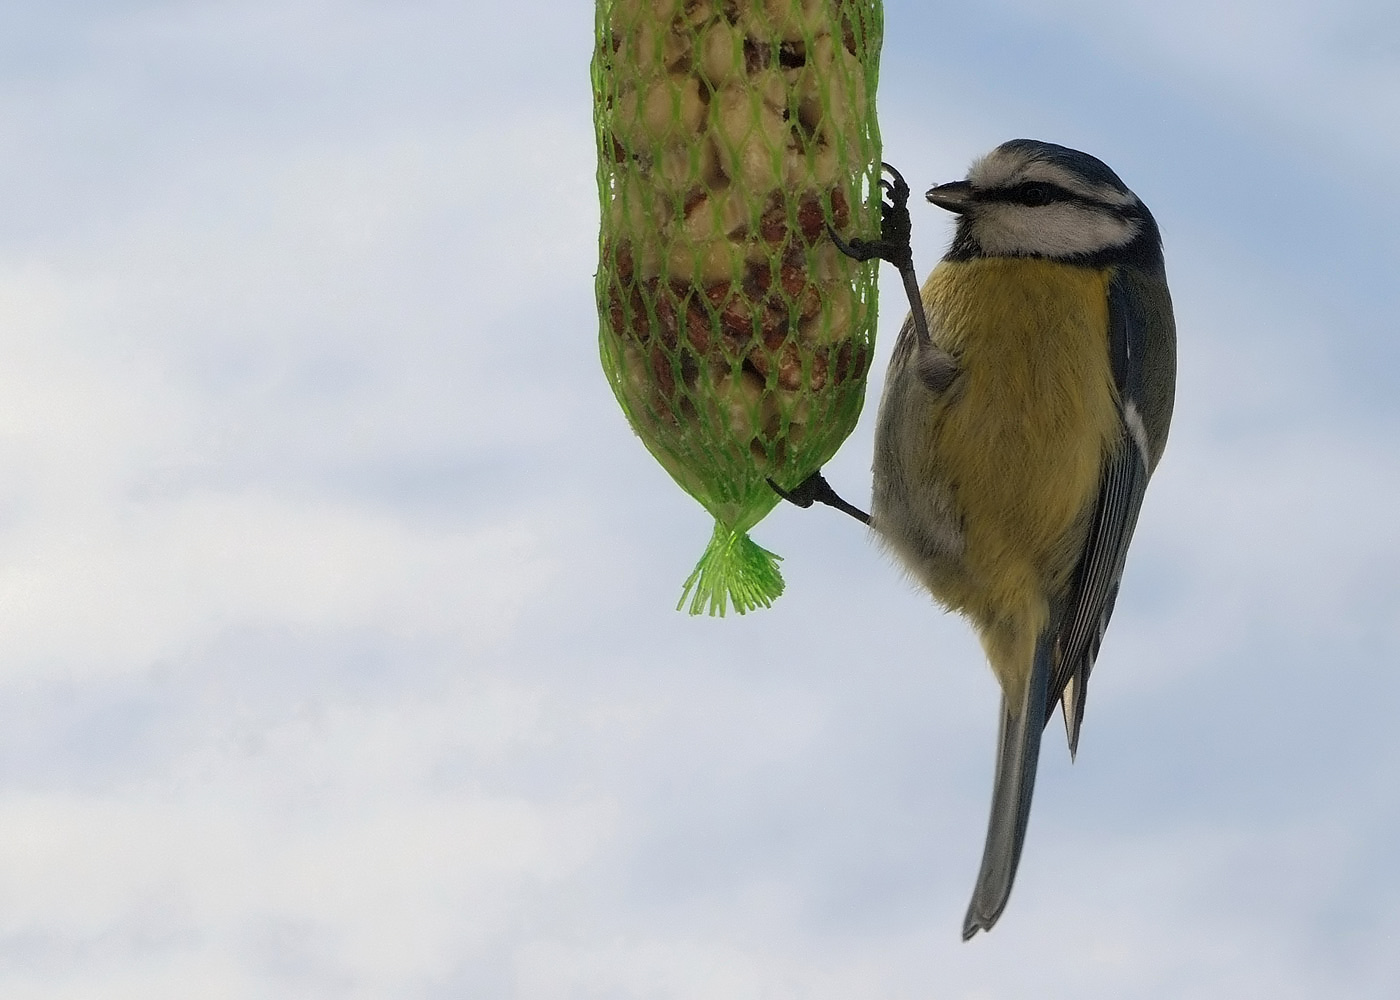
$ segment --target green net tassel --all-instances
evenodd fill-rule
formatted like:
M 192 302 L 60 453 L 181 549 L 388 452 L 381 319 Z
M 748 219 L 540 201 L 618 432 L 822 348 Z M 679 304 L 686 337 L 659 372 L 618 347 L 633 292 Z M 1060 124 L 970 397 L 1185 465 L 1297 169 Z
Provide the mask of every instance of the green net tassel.
M 729 602 L 740 615 L 760 607 L 768 608 L 783 592 L 785 584 L 777 565 L 781 557 L 763 548 L 753 541 L 745 531 L 736 531 L 717 521 L 711 541 L 691 575 L 685 582 L 677 610 L 684 608 L 689 597 L 689 614 L 697 615 L 725 616 Z
M 681 606 L 698 615 L 769 606 L 784 588 L 774 557 L 746 535 L 777 503 L 768 480 L 793 489 L 829 459 L 853 429 L 861 411 L 876 326 L 876 262 L 856 263 L 838 252 L 827 229 L 850 235 L 874 235 L 880 227 L 880 145 L 874 101 L 883 28 L 881 0 L 597 0 L 592 75 L 600 203 L 599 265 L 596 282 L 601 363 L 628 421 L 654 457 L 716 520 L 715 536 L 684 589 Z

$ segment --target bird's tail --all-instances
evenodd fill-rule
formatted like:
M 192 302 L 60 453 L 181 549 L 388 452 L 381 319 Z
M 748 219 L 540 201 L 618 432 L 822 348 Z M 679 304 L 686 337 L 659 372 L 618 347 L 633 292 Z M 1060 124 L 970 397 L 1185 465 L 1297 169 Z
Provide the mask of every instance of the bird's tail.
M 1042 734 L 1048 710 L 1047 698 L 1054 642 L 1053 630 L 1045 629 L 1037 643 L 1029 682 L 1022 705 L 1012 705 L 1003 695 L 997 762 L 990 820 L 980 871 L 963 927 L 963 939 L 968 940 L 980 930 L 990 930 L 1001 914 L 1009 898 L 1023 845 L 1035 781 Z

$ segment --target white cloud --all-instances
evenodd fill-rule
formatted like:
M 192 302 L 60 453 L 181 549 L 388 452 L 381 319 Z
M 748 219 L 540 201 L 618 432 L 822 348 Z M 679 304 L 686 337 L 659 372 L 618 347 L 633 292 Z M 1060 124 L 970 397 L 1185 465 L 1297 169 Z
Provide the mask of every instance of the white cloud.
M 1400 914 L 1384 862 L 1396 817 L 1374 801 L 1399 760 L 1377 720 L 1393 682 L 1396 467 L 1387 423 L 1342 411 L 1348 373 L 1316 319 L 1335 314 L 1333 288 L 1284 282 L 1252 232 L 1221 235 L 1185 196 L 1164 207 L 1182 330 L 1183 388 L 1171 450 L 1151 493 L 1096 685 L 1079 765 L 1048 752 L 1022 878 L 1003 925 L 968 947 L 956 938 L 985 823 L 997 695 L 974 641 L 833 514 L 782 509 L 757 532 L 784 555 L 790 591 L 772 611 L 723 622 L 693 621 L 670 610 L 709 527 L 630 437 L 597 369 L 590 285 L 595 241 L 586 7 L 464 11 L 457 4 L 196 4 L 117 8 L 84 21 L 46 77 L 0 83 L 0 115 L 17 138 L 0 155 L 12 207 L 0 265 L 0 717 L 0 982 L 5 996 L 612 997 L 949 997 L 1383 994 L 1394 970 L 1383 944 Z M 1388 87 L 1384 66 L 1342 66 L 1322 7 L 1197 12 L 1196 20 L 1081 3 L 1085 34 L 1121 55 L 1146 36 L 1144 63 L 1188 88 L 1233 87 L 1220 113 L 1345 132 L 1346 177 L 1390 154 L 1359 151 L 1353 108 L 1320 125 L 1321 105 L 1372 80 L 1378 107 Z M 946 96 L 886 103 L 890 157 L 917 184 L 953 178 L 1010 127 L 999 109 Z M 868 481 L 869 420 L 828 470 L 856 500 Z M 947 229 L 930 209 L 915 215 L 921 267 L 940 253 Z M 891 4 L 890 66 L 913 65 L 915 50 Z M 1091 96 L 1062 113 L 1104 129 Z M 881 359 L 904 309 L 887 298 Z M 1349 643 L 1345 656 L 1319 666 L 1312 651 Z M 1330 929 L 1343 912 L 1352 954 Z
M 153 662 L 178 655 L 232 625 L 350 628 L 371 620 L 401 635 L 454 635 L 470 648 L 481 648 L 509 633 L 520 604 L 549 577 L 549 562 L 537 532 L 525 525 L 448 533 L 413 529 L 380 514 L 278 501 L 264 495 L 197 497 L 105 518 L 66 523 L 70 538 L 40 537 L 28 546 L 13 546 L 0 580 L 6 626 L 0 632 L 12 676 L 23 668 L 91 672 L 143 670 Z

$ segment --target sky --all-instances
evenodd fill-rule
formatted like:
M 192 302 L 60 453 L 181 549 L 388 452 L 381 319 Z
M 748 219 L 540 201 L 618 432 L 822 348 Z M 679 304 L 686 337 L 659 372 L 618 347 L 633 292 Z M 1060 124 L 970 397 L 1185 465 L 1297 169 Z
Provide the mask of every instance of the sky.
M 593 287 L 598 215 L 588 74 L 593 8 L 580 2 L 9 0 L 0 18 L 0 994 L 13 1000 L 291 997 L 522 1000 L 913 1000 L 1392 997 L 1400 980 L 1400 526 L 1400 329 L 1400 15 L 1392 3 L 1317 0 L 943 4 L 888 0 L 879 105 L 885 155 L 916 188 L 960 177 L 975 156 L 1022 135 L 1098 154 L 1145 200 L 1161 224 L 1180 335 L 1180 376 L 1173 436 L 1147 497 L 1073 766 L 1051 728 L 1016 893 L 997 928 L 965 945 L 958 934 L 985 835 L 998 691 L 966 623 L 939 611 L 855 525 L 830 510 L 777 509 L 753 534 L 783 557 L 788 591 L 772 609 L 716 621 L 673 610 L 711 525 L 634 438 L 599 369 Z M 849 499 L 867 499 L 874 405 L 902 307 L 890 272 L 866 414 L 825 472 Z M 932 266 L 951 235 L 947 217 L 915 199 L 915 262 Z

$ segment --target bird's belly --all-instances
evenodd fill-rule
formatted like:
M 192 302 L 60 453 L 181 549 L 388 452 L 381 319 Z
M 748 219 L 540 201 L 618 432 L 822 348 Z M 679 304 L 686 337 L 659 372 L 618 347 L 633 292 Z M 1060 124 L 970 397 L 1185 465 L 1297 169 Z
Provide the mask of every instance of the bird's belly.
M 1104 457 L 1118 440 L 1118 421 L 1108 354 L 1107 272 L 1039 260 L 996 258 L 939 264 L 922 290 L 934 341 L 958 360 L 960 375 L 950 391 L 937 396 L 918 383 L 910 366 L 891 376 L 877 441 L 877 466 L 885 455 L 886 476 L 876 475 L 876 527 L 903 520 L 912 537 L 890 543 L 943 603 L 987 621 L 1012 615 L 1066 584 L 1075 566 L 1097 490 Z M 956 545 L 926 545 L 928 538 L 950 539 L 956 532 Z M 903 507 L 895 518 L 892 503 Z

